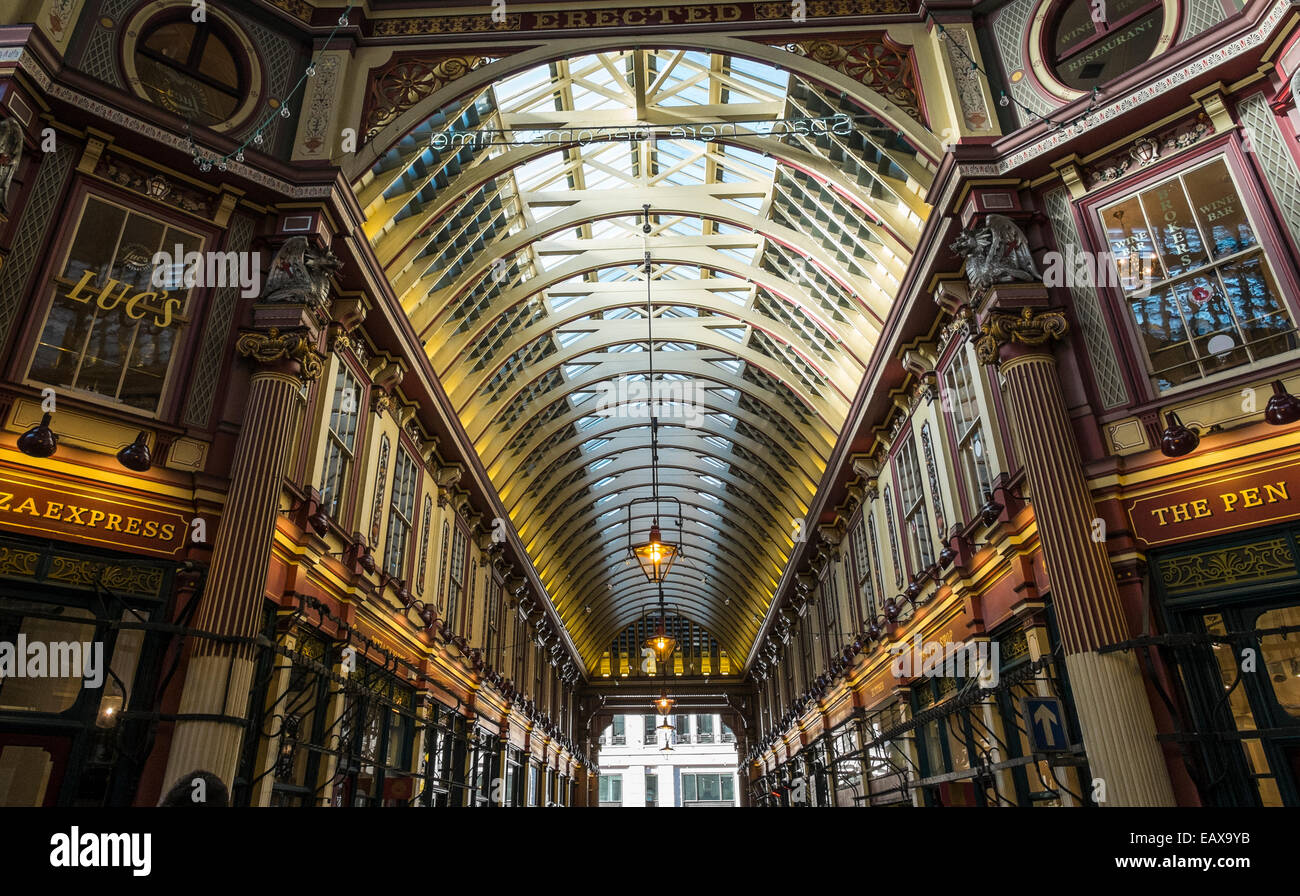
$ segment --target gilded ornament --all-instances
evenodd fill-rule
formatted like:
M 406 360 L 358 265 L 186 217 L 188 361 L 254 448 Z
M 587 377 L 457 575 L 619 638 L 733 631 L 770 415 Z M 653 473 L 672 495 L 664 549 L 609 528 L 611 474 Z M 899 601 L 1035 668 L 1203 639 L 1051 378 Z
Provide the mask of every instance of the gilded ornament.
M 240 355 L 251 358 L 259 364 L 269 365 L 285 360 L 296 361 L 300 366 L 300 376 L 304 382 L 312 382 L 319 378 L 324 368 L 324 355 L 315 348 L 304 329 L 282 333 L 276 328 L 271 328 L 268 332 L 255 331 L 243 333 L 236 342 L 236 350 Z
M 1045 311 L 1037 312 L 1026 306 L 1019 315 L 996 311 L 991 313 L 980 329 L 980 333 L 975 343 L 977 359 L 983 364 L 997 364 L 999 359 L 999 352 L 1002 346 L 1014 343 L 1032 346 L 1039 346 L 1064 337 L 1068 332 L 1069 327 L 1064 314 L 1059 311 Z

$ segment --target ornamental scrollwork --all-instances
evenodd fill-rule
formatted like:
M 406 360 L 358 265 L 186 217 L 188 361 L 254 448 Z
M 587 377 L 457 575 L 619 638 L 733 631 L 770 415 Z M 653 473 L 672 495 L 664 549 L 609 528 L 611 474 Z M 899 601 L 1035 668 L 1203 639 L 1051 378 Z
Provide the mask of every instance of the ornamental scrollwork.
M 981 327 L 975 343 L 976 355 L 980 363 L 988 365 L 998 363 L 1001 346 L 1014 343 L 1031 346 L 1040 346 L 1065 337 L 1070 327 L 1063 313 L 1059 311 L 1039 311 L 1026 307 L 1018 314 L 996 311 L 991 313 Z
M 240 355 L 251 358 L 259 364 L 268 365 L 287 360 L 296 361 L 300 366 L 300 377 L 306 382 L 316 381 L 324 371 L 324 355 L 316 349 L 305 330 L 298 330 L 281 333 L 278 328 L 270 328 L 268 332 L 255 331 L 243 333 L 236 342 L 236 350 Z

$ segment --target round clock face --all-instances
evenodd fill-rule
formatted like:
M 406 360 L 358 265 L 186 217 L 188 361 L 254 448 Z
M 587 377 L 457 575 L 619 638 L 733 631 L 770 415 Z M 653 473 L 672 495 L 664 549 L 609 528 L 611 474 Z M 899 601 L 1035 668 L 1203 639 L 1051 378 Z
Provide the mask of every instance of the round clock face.
M 1060 82 L 1074 89 L 1086 91 L 1113 79 L 1146 61 L 1157 49 L 1164 26 L 1164 10 L 1162 0 L 1065 0 L 1052 17 L 1046 40 L 1046 55 L 1056 77 Z

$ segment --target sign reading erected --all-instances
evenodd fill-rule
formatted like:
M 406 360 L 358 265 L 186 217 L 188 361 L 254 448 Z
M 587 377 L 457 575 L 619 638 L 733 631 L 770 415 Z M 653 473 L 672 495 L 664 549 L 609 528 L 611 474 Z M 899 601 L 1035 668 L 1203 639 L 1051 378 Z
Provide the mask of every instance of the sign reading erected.
M 73 485 L 53 487 L 23 480 L 6 471 L 0 471 L 0 528 L 11 530 L 27 530 L 62 538 L 164 557 L 173 557 L 185 547 L 189 530 L 189 519 L 179 512 L 163 510 L 124 498 L 106 498 L 99 494 L 92 494 Z
M 1275 464 L 1244 474 L 1228 474 L 1221 478 L 1147 495 L 1127 503 L 1127 512 L 1137 540 L 1150 547 L 1249 528 L 1300 516 L 1300 461 L 1292 460 Z

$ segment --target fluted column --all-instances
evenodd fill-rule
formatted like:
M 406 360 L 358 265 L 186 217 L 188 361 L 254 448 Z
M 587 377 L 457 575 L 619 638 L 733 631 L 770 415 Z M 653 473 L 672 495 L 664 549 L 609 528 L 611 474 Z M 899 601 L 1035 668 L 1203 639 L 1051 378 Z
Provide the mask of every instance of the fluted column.
M 199 768 L 214 773 L 229 785 L 233 781 L 241 750 L 255 667 L 253 639 L 260 630 L 263 596 L 282 487 L 299 415 L 299 395 L 305 381 L 317 379 L 323 369 L 323 357 L 316 348 L 317 332 L 300 306 L 278 306 L 263 315 L 276 322 L 302 325 L 283 331 L 278 327 L 243 333 L 236 349 L 259 365 L 252 377 L 243 424 L 232 465 L 229 492 L 214 543 L 209 576 L 193 627 L 219 637 L 196 636 L 188 665 L 166 775 L 167 787 L 182 775 Z
M 1104 780 L 1106 806 L 1153 806 L 1174 804 L 1169 774 L 1157 742 L 1154 722 L 1136 658 L 1127 650 L 1101 655 L 1097 649 L 1128 638 L 1122 606 L 1105 544 L 1092 538 L 1095 510 L 1065 406 L 1051 343 L 1064 337 L 1069 328 L 1062 313 L 1025 307 L 1015 312 L 994 310 L 986 316 L 975 346 L 981 362 L 1001 364 L 1009 415 L 1021 446 L 1038 531 L 1060 631 L 1065 664 L 1094 780 Z

